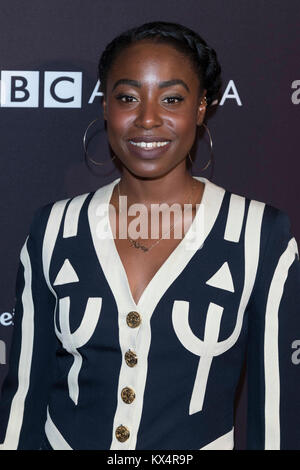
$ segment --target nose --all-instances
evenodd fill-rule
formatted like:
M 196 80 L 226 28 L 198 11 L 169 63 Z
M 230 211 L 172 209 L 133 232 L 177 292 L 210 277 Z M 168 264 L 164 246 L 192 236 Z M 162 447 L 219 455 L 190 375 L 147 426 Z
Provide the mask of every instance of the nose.
M 158 127 L 162 125 L 163 121 L 160 112 L 159 105 L 149 100 L 140 104 L 135 121 L 135 125 L 146 129 L 150 129 L 154 127 Z

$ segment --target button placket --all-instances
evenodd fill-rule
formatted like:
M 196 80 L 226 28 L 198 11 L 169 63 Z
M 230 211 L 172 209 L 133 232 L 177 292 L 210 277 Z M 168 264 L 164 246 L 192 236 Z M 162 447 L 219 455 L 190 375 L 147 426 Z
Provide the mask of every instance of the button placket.
M 138 334 L 142 321 L 141 316 L 138 311 L 131 310 L 126 316 L 126 322 L 129 328 L 136 329 L 136 333 Z M 121 391 L 121 395 L 122 399 L 125 404 L 132 404 L 136 397 L 136 393 L 134 389 L 128 385 L 125 385 Z M 133 341 L 134 345 L 134 352 L 130 347 L 127 351 L 124 356 L 126 356 L 126 354 L 130 356 L 131 364 L 133 365 L 129 365 L 125 357 L 124 358 L 126 365 L 132 369 L 137 363 L 138 359 L 137 358 L 137 353 L 135 352 L 136 348 L 136 341 Z M 135 340 L 137 335 L 133 335 Z M 136 373 L 134 375 L 136 378 Z
M 138 354 L 136 350 L 136 339 L 142 323 L 142 318 L 140 313 L 132 309 L 125 314 L 124 323 L 124 330 L 122 331 L 123 343 L 128 347 L 124 354 L 123 359 L 125 363 L 126 371 L 124 370 L 126 377 L 119 389 L 122 406 L 120 410 L 119 423 L 115 430 L 115 437 L 120 443 L 124 443 L 124 450 L 129 445 L 130 447 L 130 439 L 136 430 L 134 430 L 134 419 L 137 397 L 137 387 L 138 369 L 135 369 L 138 363 Z M 130 367 L 125 359 L 126 353 L 128 358 L 134 365 Z
M 138 336 L 140 332 L 142 325 L 142 317 L 140 313 L 133 310 L 126 314 L 125 319 L 126 327 L 130 329 L 132 333 L 131 335 L 131 342 L 127 350 L 124 355 L 124 359 L 127 367 L 133 368 L 137 366 L 138 364 L 137 341 Z

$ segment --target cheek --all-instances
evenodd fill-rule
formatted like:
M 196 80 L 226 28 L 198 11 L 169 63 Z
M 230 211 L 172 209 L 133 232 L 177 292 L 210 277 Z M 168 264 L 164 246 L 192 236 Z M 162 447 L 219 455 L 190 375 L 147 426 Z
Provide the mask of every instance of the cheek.
M 176 116 L 176 119 L 170 119 L 170 126 L 178 137 L 179 138 L 193 138 L 195 135 L 196 129 L 196 125 L 195 120 L 192 114 L 192 113 L 188 114 L 185 114 L 181 116 Z
M 122 137 L 131 126 L 132 124 L 132 118 L 127 114 L 129 113 L 123 113 L 118 110 L 111 109 L 107 120 L 107 129 L 110 136 L 114 136 L 115 138 Z

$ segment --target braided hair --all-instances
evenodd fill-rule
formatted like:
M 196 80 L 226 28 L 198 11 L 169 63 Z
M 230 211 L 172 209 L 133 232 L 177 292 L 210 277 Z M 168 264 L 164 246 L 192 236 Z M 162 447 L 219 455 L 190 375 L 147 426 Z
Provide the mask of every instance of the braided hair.
M 189 57 L 197 75 L 198 75 L 201 89 L 206 89 L 207 106 L 211 105 L 216 99 L 221 88 L 221 67 L 218 61 L 216 53 L 214 49 L 208 46 L 204 39 L 192 30 L 182 25 L 175 23 L 157 21 L 159 22 L 150 22 L 129 30 L 116 37 L 107 45 L 100 58 L 98 66 L 98 71 L 100 82 L 100 91 L 106 96 L 107 79 L 108 73 L 114 61 L 120 52 L 132 44 L 145 39 L 158 43 L 169 44 L 188 57 Z

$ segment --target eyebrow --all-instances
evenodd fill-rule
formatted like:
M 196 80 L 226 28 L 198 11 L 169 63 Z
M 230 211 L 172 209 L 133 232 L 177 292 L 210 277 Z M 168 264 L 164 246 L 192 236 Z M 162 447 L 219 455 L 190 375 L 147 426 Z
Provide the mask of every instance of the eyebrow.
M 185 82 L 183 80 L 179 79 L 172 79 L 167 81 L 163 81 L 159 83 L 158 88 L 164 88 L 175 85 L 181 85 L 189 92 L 190 92 L 189 88 Z M 134 87 L 141 88 L 143 84 L 139 81 L 123 78 L 124 79 L 119 79 L 114 85 L 112 89 L 113 92 L 118 85 L 122 84 L 126 84 Z

